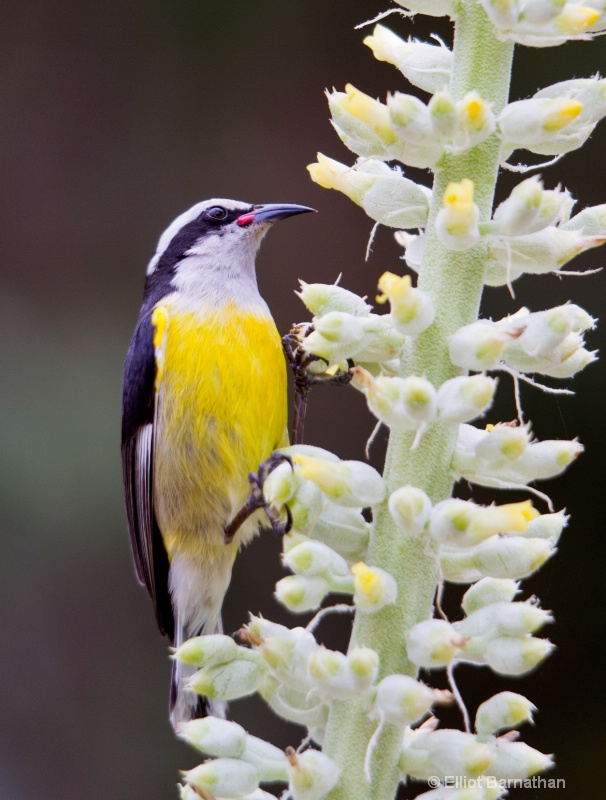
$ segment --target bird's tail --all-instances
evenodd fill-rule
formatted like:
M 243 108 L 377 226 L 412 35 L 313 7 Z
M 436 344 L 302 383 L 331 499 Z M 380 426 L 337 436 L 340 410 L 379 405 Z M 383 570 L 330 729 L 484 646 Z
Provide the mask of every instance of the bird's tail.
M 174 659 L 172 663 L 170 690 L 170 721 L 176 732 L 181 723 L 194 719 L 209 716 L 226 718 L 227 706 L 225 702 L 198 695 L 186 686 L 187 680 L 196 672 L 196 668 Z M 214 624 L 211 629 L 205 629 L 211 626 L 202 626 L 201 630 L 191 635 L 221 633 L 223 630 L 221 620 Z M 189 636 L 185 634 L 183 625 L 177 624 L 175 634 L 175 647 L 179 647 Z

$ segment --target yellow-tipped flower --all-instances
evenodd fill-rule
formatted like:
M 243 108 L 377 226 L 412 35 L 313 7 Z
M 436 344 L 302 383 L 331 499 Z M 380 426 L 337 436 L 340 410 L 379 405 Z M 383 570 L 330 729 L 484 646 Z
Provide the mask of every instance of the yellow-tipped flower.
M 373 30 L 373 34 L 366 37 L 363 41 L 373 52 L 376 59 L 390 63 L 397 67 L 412 84 L 433 94 L 449 82 L 452 60 L 452 52 L 444 45 L 435 45 L 411 39 L 405 41 L 384 26 L 377 24 Z
M 544 129 L 549 132 L 558 131 L 571 123 L 576 119 L 583 109 L 583 104 L 577 100 L 571 99 L 563 98 L 554 101 L 552 107 L 547 107 L 543 125 Z
M 368 613 L 373 613 L 394 602 L 397 596 L 397 586 L 393 577 L 388 573 L 380 568 L 367 566 L 363 561 L 351 566 L 351 571 L 354 576 L 354 601 L 358 610 Z
M 412 287 L 411 277 L 407 275 L 401 277 L 390 272 L 386 272 L 380 277 L 378 285 L 381 293 L 376 297 L 376 301 L 381 304 L 389 300 L 391 308 L 391 320 L 395 328 L 402 334 L 413 336 L 422 332 L 433 322 L 435 311 L 430 296 L 426 293 Z
M 387 107 L 382 103 L 359 90 L 351 84 L 346 84 L 345 93 L 335 92 L 329 96 L 329 102 L 335 118 L 335 122 L 339 127 L 348 117 L 362 124 L 386 144 L 393 143 L 396 139 L 396 135 L 391 126 Z
M 556 29 L 568 35 L 576 36 L 589 30 L 600 17 L 600 13 L 597 9 L 587 6 L 567 4 L 564 9 L 555 19 L 553 24 Z
M 568 2 L 564 0 L 523 0 L 479 0 L 499 32 L 500 38 L 508 39 L 524 45 L 538 47 L 548 47 L 562 44 L 571 39 L 588 39 L 590 30 L 600 19 L 603 13 L 603 8 L 599 10 L 590 5 L 582 6 L 575 0 Z
M 373 505 L 383 500 L 385 489 L 383 480 L 378 472 L 369 465 L 359 461 L 342 461 L 334 462 L 297 453 L 293 457 L 293 461 L 297 470 L 303 477 L 316 483 L 323 492 L 332 500 L 341 505 L 360 508 Z
M 479 211 L 473 200 L 474 194 L 474 183 L 467 178 L 459 182 L 453 182 L 448 185 L 443 196 L 443 207 L 436 218 L 436 231 L 441 242 L 448 249 L 460 251 L 465 250 L 477 244 L 480 238 L 478 227 Z
M 319 153 L 317 153 L 318 162 L 307 166 L 312 179 L 324 188 L 335 189 L 342 192 L 354 202 L 362 207 L 371 218 L 388 226 L 402 228 L 413 228 L 424 227 L 427 222 L 431 193 L 429 189 L 406 178 L 398 168 L 392 169 L 383 162 L 374 160 L 364 161 L 350 168 Z
M 480 96 L 477 92 L 469 92 L 456 106 L 458 118 L 458 131 L 453 144 L 453 152 L 462 152 L 480 143 L 493 133 L 496 127 L 496 119 L 489 106 Z
M 349 167 L 318 152 L 317 157 L 317 163 L 310 164 L 307 168 L 314 182 L 327 189 L 336 189 L 344 193 L 357 204 L 361 204 L 361 199 L 364 193 L 374 183 L 372 178 L 356 172 L 353 167 Z
M 576 99 L 564 96 L 562 97 L 535 97 L 508 104 L 498 117 L 498 125 L 503 139 L 512 147 L 528 147 L 551 142 L 560 131 L 571 126 L 583 111 L 583 103 Z
M 481 131 L 488 123 L 490 114 L 488 106 L 476 92 L 471 92 L 464 97 L 458 107 L 461 124 L 467 129 L 471 131 Z
M 497 534 L 508 532 L 524 533 L 530 521 L 539 516 L 539 512 L 533 507 L 530 501 L 485 507 L 472 502 L 454 498 L 450 498 L 435 505 L 432 510 L 429 526 L 430 536 L 440 543 L 455 547 L 470 547 Z

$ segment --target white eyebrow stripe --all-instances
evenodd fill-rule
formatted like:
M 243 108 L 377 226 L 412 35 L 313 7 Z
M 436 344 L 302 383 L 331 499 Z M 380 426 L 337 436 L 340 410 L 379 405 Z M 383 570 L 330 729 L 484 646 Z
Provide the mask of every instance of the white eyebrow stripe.
M 203 210 L 215 205 L 219 205 L 231 211 L 240 209 L 244 212 L 250 209 L 251 204 L 243 202 L 220 198 L 215 198 L 203 201 L 196 204 L 178 216 L 161 235 L 154 255 L 150 261 L 147 268 L 147 276 L 151 275 L 157 267 L 161 257 L 170 244 L 175 235 L 186 225 L 198 217 Z

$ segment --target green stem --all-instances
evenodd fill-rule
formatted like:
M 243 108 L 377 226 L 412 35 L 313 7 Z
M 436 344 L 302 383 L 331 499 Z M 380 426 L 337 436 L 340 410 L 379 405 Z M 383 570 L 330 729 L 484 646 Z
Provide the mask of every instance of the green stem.
M 486 252 L 482 244 L 464 252 L 445 250 L 436 237 L 434 224 L 448 183 L 466 178 L 472 178 L 482 221 L 490 217 L 499 161 L 499 139 L 496 135 L 462 155 L 445 157 L 436 171 L 427 234 L 426 250 L 418 286 L 431 294 L 436 311 L 435 323 L 415 340 L 404 356 L 402 374 L 424 375 L 437 386 L 460 373 L 449 360 L 447 337 L 460 327 L 474 321 L 478 314 Z M 432 616 L 432 604 L 439 577 L 436 555 L 416 539 L 401 534 L 384 504 L 375 509 L 375 522 L 368 553 L 369 562 L 390 572 L 398 582 L 398 602 L 372 615 L 357 613 L 349 647 L 366 646 L 377 650 L 381 661 L 381 677 L 395 672 L 416 676 L 416 667 L 408 661 L 404 634 L 415 624 Z M 366 706 L 363 700 L 333 702 L 323 750 L 342 767 L 341 781 L 329 796 L 330 800 L 392 800 L 399 781 L 398 762 L 403 732 L 395 725 L 386 725 L 376 744 L 371 764 L 371 786 L 367 782 L 363 769 L 370 738 L 377 725 L 368 719 Z M 450 90 L 456 101 L 474 89 L 499 112 L 507 102 L 513 47 L 496 39 L 493 26 L 477 1 L 461 0 L 456 5 L 453 69 Z M 412 433 L 393 431 L 390 436 L 384 475 L 389 493 L 408 483 L 423 489 L 435 503 L 451 495 L 453 481 L 450 469 L 458 426 L 442 422 L 431 427 L 415 450 L 411 450 Z

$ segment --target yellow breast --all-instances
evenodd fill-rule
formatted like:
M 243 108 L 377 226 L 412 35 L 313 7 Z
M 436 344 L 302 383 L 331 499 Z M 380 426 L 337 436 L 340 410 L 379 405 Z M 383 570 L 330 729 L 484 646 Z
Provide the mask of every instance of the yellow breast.
M 210 560 L 223 548 L 223 528 L 245 501 L 249 492 L 247 475 L 285 441 L 287 418 L 286 369 L 279 335 L 272 318 L 261 310 L 243 311 L 230 303 L 203 313 L 183 310 L 166 303 L 157 313 L 155 344 L 162 374 L 158 389 L 155 429 L 154 500 L 158 520 L 169 555 L 177 551 Z

